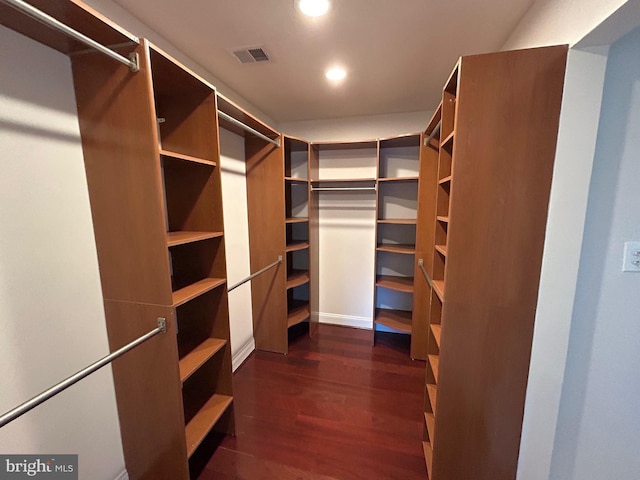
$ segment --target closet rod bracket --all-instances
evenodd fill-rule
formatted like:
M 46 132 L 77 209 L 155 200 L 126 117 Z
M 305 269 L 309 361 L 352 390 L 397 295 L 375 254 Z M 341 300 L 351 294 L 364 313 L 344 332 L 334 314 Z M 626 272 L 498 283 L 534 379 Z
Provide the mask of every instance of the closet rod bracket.
M 130 69 L 132 73 L 137 73 L 140 69 L 140 63 L 139 54 L 136 52 L 131 52 L 128 56 L 129 59 L 131 63 L 130 64 Z

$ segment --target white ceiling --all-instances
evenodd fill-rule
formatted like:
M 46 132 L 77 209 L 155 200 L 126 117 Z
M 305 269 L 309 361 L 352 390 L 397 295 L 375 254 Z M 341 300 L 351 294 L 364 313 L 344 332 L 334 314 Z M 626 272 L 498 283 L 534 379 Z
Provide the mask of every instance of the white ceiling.
M 432 110 L 438 104 L 441 88 L 459 55 L 497 51 L 534 0 L 332 0 L 332 8 L 326 16 L 314 19 L 302 16 L 294 6 L 294 0 L 113 0 L 163 36 L 190 57 L 278 122 Z M 230 52 L 235 48 L 262 45 L 272 58 L 268 63 L 240 64 Z M 339 87 L 330 85 L 324 77 L 325 68 L 334 63 L 344 64 L 348 72 L 347 80 Z

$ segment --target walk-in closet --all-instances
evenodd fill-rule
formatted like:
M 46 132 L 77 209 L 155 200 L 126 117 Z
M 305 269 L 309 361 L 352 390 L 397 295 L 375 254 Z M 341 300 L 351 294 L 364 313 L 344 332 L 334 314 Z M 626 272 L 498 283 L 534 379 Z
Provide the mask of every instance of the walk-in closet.
M 638 175 L 640 5 L 635 1 L 493 0 L 484 3 L 324 0 L 181 2 L 138 0 L 0 0 L 0 376 L 0 479 L 53 473 L 78 480 L 357 480 L 583 480 L 640 478 L 637 363 L 640 254 Z

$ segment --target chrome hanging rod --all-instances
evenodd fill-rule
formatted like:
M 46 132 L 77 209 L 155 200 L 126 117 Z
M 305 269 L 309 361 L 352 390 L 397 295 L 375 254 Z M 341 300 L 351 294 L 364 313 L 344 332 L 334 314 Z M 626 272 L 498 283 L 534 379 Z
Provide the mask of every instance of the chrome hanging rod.
M 428 146 L 430 142 L 440 130 L 441 128 L 442 120 L 440 120 L 436 125 L 429 136 L 425 140 L 423 145 Z
M 4 414 L 0 418 L 0 428 L 13 421 L 42 403 L 73 385 L 137 346 L 143 343 L 158 334 L 166 332 L 166 318 L 157 318 L 157 328 L 151 331 L 103 358 L 76 373 L 15 408 Z
M 419 267 L 420 267 L 425 278 L 430 288 L 432 288 L 432 281 L 425 268 L 424 265 L 423 259 L 419 259 L 418 262 Z
M 63 33 L 88 46 L 96 50 L 129 67 L 133 73 L 139 71 L 139 59 L 137 53 L 131 53 L 129 58 L 125 57 L 68 26 L 47 14 L 27 3 L 21 0 L 0 0 L 2 2 L 41 22 L 50 27 Z
M 232 286 L 228 288 L 229 293 L 230 292 L 240 286 L 258 276 L 270 269 L 279 264 L 283 262 L 283 255 L 278 256 L 278 260 L 256 272 L 247 277 L 241 281 Z
M 231 116 L 221 111 L 218 111 L 218 116 L 223 119 L 264 140 L 280 148 L 280 140 L 279 138 L 275 140 L 270 138 L 258 131 L 247 125 L 243 123 Z
M 377 190 L 375 186 L 370 187 L 311 187 L 311 191 L 375 191 Z

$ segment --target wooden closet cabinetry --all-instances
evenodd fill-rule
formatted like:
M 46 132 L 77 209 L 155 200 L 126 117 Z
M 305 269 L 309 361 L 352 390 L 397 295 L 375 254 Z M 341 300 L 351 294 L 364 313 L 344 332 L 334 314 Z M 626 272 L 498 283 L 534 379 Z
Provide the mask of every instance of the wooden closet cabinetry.
M 437 177 L 425 187 L 425 197 L 434 203 L 432 211 L 420 213 L 431 218 L 432 257 L 424 265 L 433 280 L 430 307 L 424 422 L 424 452 L 430 479 L 512 480 L 516 476 L 537 296 L 567 52 L 563 46 L 462 57 L 444 86 L 443 99 L 425 133 L 429 137 L 440 126 L 439 136 L 424 145 L 426 168 L 433 170 L 437 157 Z

